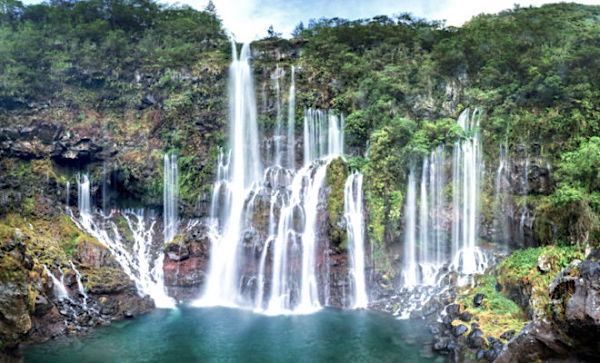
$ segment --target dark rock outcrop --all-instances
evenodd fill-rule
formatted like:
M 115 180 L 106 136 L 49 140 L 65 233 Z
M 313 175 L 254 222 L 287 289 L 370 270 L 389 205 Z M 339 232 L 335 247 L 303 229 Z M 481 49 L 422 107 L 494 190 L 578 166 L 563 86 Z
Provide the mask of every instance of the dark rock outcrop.
M 547 313 L 535 314 L 533 321 L 508 343 L 507 348 L 496 361 L 501 362 L 527 362 L 543 360 L 592 361 L 597 360 L 600 349 L 600 288 L 600 250 L 595 250 L 580 265 L 578 261 L 573 262 L 556 277 L 550 286 L 549 293 L 552 300 L 546 307 Z M 574 277 L 577 273 L 579 267 L 579 275 Z
M 174 297 L 177 301 L 187 301 L 195 299 L 200 296 L 201 290 L 209 265 L 210 246 L 209 229 L 205 221 L 201 221 L 183 234 L 176 236 L 174 240 L 165 247 L 165 255 L 163 265 L 164 277 L 165 285 L 170 296 Z

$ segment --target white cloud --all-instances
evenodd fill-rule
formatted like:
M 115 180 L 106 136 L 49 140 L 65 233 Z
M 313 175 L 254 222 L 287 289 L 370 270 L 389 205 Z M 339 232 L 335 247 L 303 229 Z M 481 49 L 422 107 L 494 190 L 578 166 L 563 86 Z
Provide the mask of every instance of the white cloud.
M 306 24 L 311 19 L 338 17 L 350 19 L 367 18 L 377 15 L 392 15 L 405 12 L 409 12 L 418 17 L 426 18 L 430 20 L 447 20 L 446 25 L 459 26 L 473 17 L 481 13 L 496 13 L 506 9 L 512 9 L 515 3 L 519 3 L 523 7 L 532 5 L 537 6 L 554 1 L 534 0 L 521 1 L 517 0 L 423 0 L 419 1 L 411 0 L 213 0 L 218 14 L 223 21 L 225 28 L 234 33 L 238 41 L 246 42 L 266 36 L 268 27 L 273 24 L 275 31 L 283 33 L 283 37 L 289 37 L 291 32 L 301 20 Z M 160 2 L 170 4 L 187 4 L 198 10 L 204 9 L 209 0 L 157 0 Z M 600 4 L 600 0 L 576 0 L 579 4 Z M 27 4 L 40 2 L 43 0 L 23 0 Z

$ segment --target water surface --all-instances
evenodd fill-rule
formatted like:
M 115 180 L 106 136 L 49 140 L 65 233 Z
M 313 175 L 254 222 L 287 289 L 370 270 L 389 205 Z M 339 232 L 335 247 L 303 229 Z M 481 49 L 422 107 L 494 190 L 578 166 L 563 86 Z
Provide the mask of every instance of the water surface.
M 181 307 L 176 310 L 157 310 L 135 319 L 116 322 L 110 326 L 97 328 L 85 336 L 61 339 L 23 348 L 24 362 L 260 362 L 421 362 L 438 360 L 442 362 L 442 358 L 424 353 L 423 344 L 432 340 L 421 321 L 396 320 L 392 316 L 366 311 L 343 311 L 335 309 L 325 309 L 310 315 L 266 316 L 242 310 L 223 308 L 199 308 Z

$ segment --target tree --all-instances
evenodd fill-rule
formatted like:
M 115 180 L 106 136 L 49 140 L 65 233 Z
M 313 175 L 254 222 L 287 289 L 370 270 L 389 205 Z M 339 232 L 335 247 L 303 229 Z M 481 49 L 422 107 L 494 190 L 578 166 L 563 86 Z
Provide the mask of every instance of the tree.
M 209 1 L 204 10 L 209 13 L 215 15 L 216 15 L 216 7 L 212 0 L 209 0 Z
M 294 38 L 298 37 L 305 29 L 305 27 L 302 21 L 294 28 L 294 29 L 291 34 Z
M 268 38 L 281 38 L 282 34 L 282 33 L 275 32 L 273 25 L 270 25 L 267 32 L 268 34 Z

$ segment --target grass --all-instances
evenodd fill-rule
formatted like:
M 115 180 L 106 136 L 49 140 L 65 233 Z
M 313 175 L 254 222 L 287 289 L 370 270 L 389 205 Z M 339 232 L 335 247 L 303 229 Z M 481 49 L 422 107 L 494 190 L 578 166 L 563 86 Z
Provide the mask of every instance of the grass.
M 457 301 L 464 306 L 465 310 L 473 314 L 473 319 L 480 324 L 480 328 L 486 336 L 492 336 L 499 339 L 500 335 L 506 331 L 513 330 L 517 333 L 529 322 L 529 318 L 514 301 L 510 300 L 503 292 L 509 291 L 509 286 L 521 285 L 531 288 L 530 304 L 538 314 L 544 314 L 546 304 L 550 302 L 548 287 L 557 274 L 575 259 L 584 259 L 584 253 L 575 246 L 547 246 L 516 251 L 510 256 L 501 262 L 490 272 L 484 275 L 476 276 L 474 285 L 465 287 Z M 538 260 L 543 255 L 550 264 L 550 270 L 545 272 L 538 269 Z M 476 308 L 473 304 L 473 297 L 479 293 L 485 294 L 482 306 Z M 504 287 L 502 292 L 496 291 L 496 286 L 498 282 Z M 461 321 L 456 321 L 452 324 L 459 325 Z
M 496 277 L 492 275 L 481 275 L 475 278 L 475 286 L 463 292 L 459 298 L 459 303 L 463 305 L 466 311 L 474 315 L 472 322 L 477 322 L 486 337 L 489 336 L 499 339 L 501 334 L 510 330 L 520 331 L 529 321 L 526 316 L 515 302 L 507 298 L 500 292 L 496 291 L 495 287 L 498 281 Z M 475 307 L 473 303 L 473 299 L 477 293 L 481 293 L 485 295 L 481 307 Z M 455 325 L 461 323 L 460 321 L 454 321 Z M 466 324 L 470 328 L 470 324 Z

